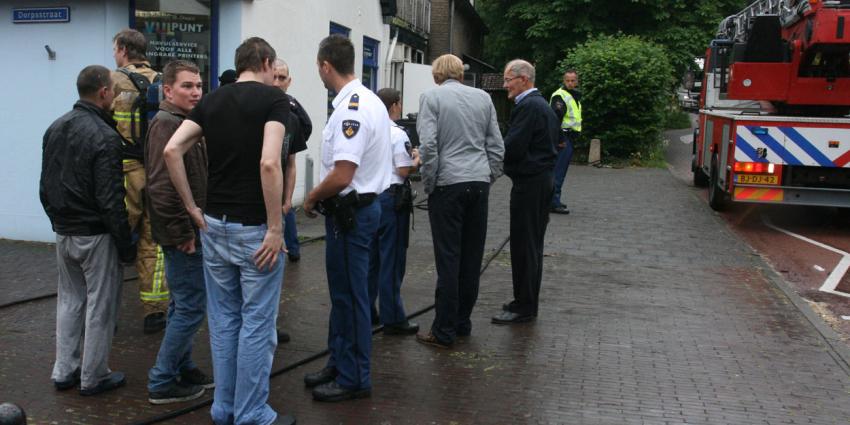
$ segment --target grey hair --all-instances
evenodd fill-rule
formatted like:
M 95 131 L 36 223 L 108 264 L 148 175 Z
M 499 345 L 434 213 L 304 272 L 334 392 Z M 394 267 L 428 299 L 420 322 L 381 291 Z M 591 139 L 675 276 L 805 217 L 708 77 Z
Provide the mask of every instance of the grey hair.
M 274 66 L 276 68 L 280 67 L 284 67 L 291 73 L 290 67 L 289 67 L 287 62 L 279 57 L 275 59 Z
M 506 65 L 505 69 L 511 72 L 515 76 L 525 76 L 530 82 L 535 83 L 535 69 L 533 65 L 526 61 L 521 59 L 514 59 Z

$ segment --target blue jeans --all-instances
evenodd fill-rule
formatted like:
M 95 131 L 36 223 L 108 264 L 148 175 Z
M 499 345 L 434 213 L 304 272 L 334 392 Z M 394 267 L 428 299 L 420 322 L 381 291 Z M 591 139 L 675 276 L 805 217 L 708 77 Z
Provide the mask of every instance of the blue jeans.
M 400 293 L 400 289 L 406 268 L 407 230 L 410 216 L 408 212 L 400 213 L 395 210 L 395 197 L 393 191 L 387 190 L 380 195 L 377 200 L 381 208 L 381 216 L 379 228 L 372 247 L 369 268 L 369 285 L 370 305 L 373 305 L 380 294 L 380 317 L 383 324 L 400 324 L 407 320 Z
M 276 420 L 276 413 L 267 403 L 269 391 L 269 377 L 277 341 L 276 325 L 284 266 L 282 252 L 271 270 L 258 270 L 252 257 L 261 245 L 267 229 L 267 225 L 247 226 L 205 216 L 209 230 L 202 232 L 202 241 L 207 294 L 208 319 L 215 381 L 216 385 L 211 415 L 215 424 L 268 424 Z
M 167 390 L 176 383 L 176 379 L 181 372 L 196 368 L 191 358 L 193 339 L 204 318 L 206 310 L 206 294 L 203 265 L 203 255 L 199 250 L 194 254 L 186 254 L 172 246 L 162 246 L 165 256 L 165 271 L 171 294 L 167 317 L 167 325 L 155 363 L 149 372 L 148 391 L 154 392 Z
M 562 131 L 561 133 L 560 140 L 565 143 L 565 147 L 558 152 L 558 154 L 554 170 L 554 191 L 552 201 L 552 207 L 558 207 L 561 203 L 561 192 L 563 186 L 573 153 L 574 147 L 573 142 L 567 134 Z
M 356 210 L 356 229 L 344 233 L 338 230 L 330 217 L 326 217 L 326 268 L 332 307 L 330 315 L 328 341 L 330 355 L 327 365 L 336 368 L 339 374 L 335 381 L 345 389 L 371 389 L 370 368 L 371 340 L 371 316 L 367 276 L 368 272 L 371 247 L 379 225 L 381 212 L 379 202 L 373 202 L 368 206 Z
M 300 256 L 300 244 L 298 238 L 295 215 L 294 208 L 284 215 L 284 234 L 283 234 L 285 245 L 288 251 L 288 255 L 293 256 Z

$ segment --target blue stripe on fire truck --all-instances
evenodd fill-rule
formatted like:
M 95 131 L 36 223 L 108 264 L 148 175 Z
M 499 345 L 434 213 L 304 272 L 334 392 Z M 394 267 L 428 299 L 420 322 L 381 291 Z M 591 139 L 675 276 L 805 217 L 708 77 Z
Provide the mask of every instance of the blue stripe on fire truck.
M 834 167 L 835 163 L 827 157 L 807 139 L 803 136 L 795 129 L 792 127 L 778 127 L 780 131 L 804 151 L 821 166 Z
M 770 153 L 776 153 L 786 164 L 793 165 L 802 165 L 802 162 L 784 148 L 782 144 L 768 134 L 755 134 L 754 130 L 763 127 L 751 126 L 744 127 L 754 136 L 758 138 L 768 148 Z
M 736 146 L 738 150 L 746 155 L 753 162 L 769 162 L 765 159 L 759 157 L 757 153 L 755 148 L 750 145 L 741 135 L 736 135 Z M 738 158 L 735 159 L 738 160 Z

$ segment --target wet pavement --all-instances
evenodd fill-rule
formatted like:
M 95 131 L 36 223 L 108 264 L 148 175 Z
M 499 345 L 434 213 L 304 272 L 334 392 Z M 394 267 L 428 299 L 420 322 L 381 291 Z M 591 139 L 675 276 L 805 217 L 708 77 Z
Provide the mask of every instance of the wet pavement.
M 843 256 L 822 245 L 850 254 L 850 210 L 824 207 L 743 203 L 731 203 L 724 211 L 715 214 L 726 222 L 731 230 L 755 250 L 777 271 L 796 293 L 836 331 L 845 345 L 850 346 L 850 273 L 841 274 L 839 263 Z M 690 168 L 692 151 L 692 129 L 666 132 L 668 142 L 667 159 L 671 173 L 685 185 L 693 186 Z M 830 278 L 838 278 L 836 290 L 844 294 L 826 293 L 820 289 Z M 707 189 L 700 189 L 697 194 L 705 201 L 705 208 L 709 208 L 707 202 Z M 691 115 L 694 124 L 696 115 Z
M 511 295 L 509 252 L 497 250 L 507 236 L 509 180 L 500 179 L 492 190 L 486 258 L 494 256 L 482 277 L 480 298 L 473 315 L 473 332 L 448 351 L 422 346 L 411 337 L 375 335 L 372 360 L 373 394 L 369 399 L 332 404 L 315 403 L 301 381 L 304 373 L 323 367 L 324 358 L 271 378 L 270 404 L 281 413 L 294 413 L 301 424 L 782 424 L 789 423 L 850 424 L 850 378 L 846 350 L 773 269 L 704 204 L 699 190 L 684 184 L 667 169 L 599 169 L 573 165 L 567 181 L 570 216 L 552 216 L 547 238 L 540 315 L 536 322 L 506 327 L 491 325 L 489 319 Z M 146 374 L 155 357 L 160 335 L 143 335 L 133 281 L 126 283 L 118 332 L 110 364 L 128 375 L 127 387 L 88 399 L 73 392 L 55 392 L 49 380 L 54 341 L 55 298 L 0 309 L 0 400 L 16 402 L 26 407 L 31 423 L 135 424 L 194 403 L 154 406 L 147 403 Z M 303 246 L 301 262 L 287 265 L 279 323 L 294 339 L 278 348 L 274 369 L 284 368 L 325 349 L 329 301 L 324 273 L 323 242 Z M 0 305 L 17 297 L 50 292 L 55 284 L 53 251 L 44 245 L 0 242 Z M 403 295 L 409 313 L 421 310 L 433 304 L 435 273 L 426 211 L 417 211 Z M 206 326 L 197 337 L 195 361 L 210 371 Z M 166 422 L 180 424 L 208 423 L 208 406 Z M 320 223 L 299 217 L 301 235 L 320 235 Z M 434 315 L 428 311 L 413 320 L 427 327 Z

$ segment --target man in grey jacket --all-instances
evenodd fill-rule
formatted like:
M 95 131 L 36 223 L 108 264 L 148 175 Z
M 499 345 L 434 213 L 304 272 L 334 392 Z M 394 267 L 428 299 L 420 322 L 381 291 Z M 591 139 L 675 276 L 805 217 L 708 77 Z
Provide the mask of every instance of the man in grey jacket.
M 433 80 L 440 86 L 423 93 L 420 99 L 420 109 L 417 125 L 420 141 L 421 166 L 420 171 L 428 198 L 428 205 L 438 277 L 437 283 L 435 317 L 429 333 L 417 335 L 417 340 L 425 344 L 443 348 L 450 347 L 457 336 L 468 336 L 471 332 L 470 316 L 478 295 L 480 265 L 482 260 L 487 227 L 488 200 L 490 184 L 501 175 L 504 147 L 492 101 L 486 92 L 462 84 L 463 64 L 458 57 L 449 54 L 438 57 L 432 64 Z

